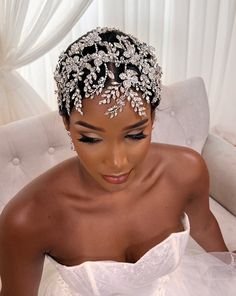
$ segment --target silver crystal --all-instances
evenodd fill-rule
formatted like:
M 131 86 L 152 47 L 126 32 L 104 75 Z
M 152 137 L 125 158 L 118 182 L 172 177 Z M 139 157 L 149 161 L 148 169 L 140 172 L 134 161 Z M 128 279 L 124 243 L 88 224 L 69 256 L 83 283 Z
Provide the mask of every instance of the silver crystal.
M 62 52 L 59 58 L 59 61 L 54 74 L 54 78 L 57 84 L 57 98 L 59 107 L 62 107 L 64 101 L 68 115 L 70 115 L 71 100 L 76 110 L 82 114 L 82 99 L 81 92 L 78 86 L 78 81 L 81 81 L 85 71 L 88 72 L 84 80 L 84 90 L 85 98 L 93 99 L 97 95 L 101 95 L 102 98 L 98 104 L 108 104 L 113 103 L 113 106 L 108 108 L 105 114 L 112 118 L 118 115 L 124 107 L 127 100 L 135 112 L 141 116 L 145 115 L 145 109 L 143 102 L 154 103 L 160 99 L 161 87 L 160 79 L 162 74 L 160 66 L 157 63 L 153 47 L 139 41 L 131 35 L 122 36 L 117 30 L 112 28 L 97 28 L 73 44 L 67 52 Z M 108 69 L 108 63 L 113 63 L 116 68 L 124 63 L 124 71 L 119 76 L 121 82 L 115 81 L 115 77 L 112 71 Z M 116 37 L 117 41 L 112 43 L 106 41 L 102 41 L 100 34 L 115 30 L 117 33 Z M 84 49 L 93 45 L 96 51 L 92 54 L 83 55 Z M 97 74 L 101 72 L 101 67 L 105 67 L 105 75 L 101 77 L 97 80 Z M 141 75 L 133 70 L 127 69 L 127 65 L 132 65 L 140 71 Z M 107 79 L 112 81 L 105 87 Z M 104 49 L 98 51 L 98 46 Z M 70 95 L 71 91 L 74 94 Z

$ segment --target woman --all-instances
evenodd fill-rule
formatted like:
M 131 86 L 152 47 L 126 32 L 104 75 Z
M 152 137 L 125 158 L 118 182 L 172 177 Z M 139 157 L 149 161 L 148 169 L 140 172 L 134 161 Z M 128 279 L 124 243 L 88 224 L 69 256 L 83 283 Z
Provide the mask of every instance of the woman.
M 71 44 L 60 57 L 55 74 L 57 89 L 59 110 L 75 150 L 78 155 L 61 163 L 40 176 L 19 192 L 4 210 L 1 219 L 0 251 L 2 287 L 1 296 L 37 296 L 45 255 L 51 260 L 67 284 L 67 291 L 60 290 L 60 281 L 50 284 L 50 288 L 46 289 L 45 295 L 182 295 L 233 295 L 236 282 L 235 257 L 226 247 L 216 220 L 209 209 L 208 192 L 208 173 L 204 162 L 199 154 L 187 148 L 162 144 L 151 144 L 151 133 L 156 109 L 159 103 L 161 87 L 160 82 L 161 72 L 152 49 L 132 36 L 114 29 L 104 28 L 97 28 Z M 184 254 L 189 233 L 208 252 L 218 252 L 213 255 L 208 253 L 196 256 L 188 256 Z

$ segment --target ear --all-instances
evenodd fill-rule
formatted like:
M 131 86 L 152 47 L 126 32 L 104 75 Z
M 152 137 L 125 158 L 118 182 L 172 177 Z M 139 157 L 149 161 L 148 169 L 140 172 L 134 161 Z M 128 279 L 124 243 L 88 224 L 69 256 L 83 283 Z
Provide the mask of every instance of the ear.
M 66 130 L 69 131 L 70 127 L 70 122 L 69 117 L 63 115 L 62 117 L 64 125 Z

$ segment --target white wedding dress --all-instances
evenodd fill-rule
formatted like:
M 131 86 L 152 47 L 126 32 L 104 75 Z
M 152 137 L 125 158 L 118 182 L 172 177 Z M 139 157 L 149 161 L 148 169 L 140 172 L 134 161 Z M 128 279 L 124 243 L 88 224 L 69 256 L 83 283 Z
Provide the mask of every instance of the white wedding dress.
M 58 272 L 46 277 L 42 283 L 40 290 L 40 295 L 51 296 L 63 296 L 67 295 L 76 296 L 116 296 L 120 295 L 141 296 L 236 296 L 236 255 L 228 252 L 211 254 L 205 252 L 201 254 L 187 255 L 185 251 L 189 236 L 190 229 L 189 222 L 186 213 L 183 222 L 184 230 L 170 235 L 163 241 L 151 249 L 135 263 L 125 263 L 113 261 L 88 261 L 76 266 L 67 267 L 56 262 L 50 258 L 49 259 Z

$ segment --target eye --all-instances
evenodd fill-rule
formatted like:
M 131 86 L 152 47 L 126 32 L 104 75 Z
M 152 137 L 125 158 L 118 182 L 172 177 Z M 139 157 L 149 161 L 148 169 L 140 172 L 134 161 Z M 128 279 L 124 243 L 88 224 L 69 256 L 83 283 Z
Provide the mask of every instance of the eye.
M 77 140 L 84 143 L 86 143 L 93 144 L 98 143 L 102 141 L 101 139 L 89 137 L 84 135 L 82 135 L 82 137 Z
M 143 131 L 142 132 L 135 134 L 130 134 L 126 136 L 126 138 L 134 140 L 139 140 L 143 139 L 147 137 L 148 136 L 144 134 Z

